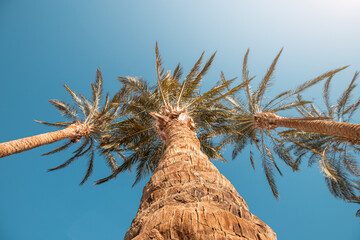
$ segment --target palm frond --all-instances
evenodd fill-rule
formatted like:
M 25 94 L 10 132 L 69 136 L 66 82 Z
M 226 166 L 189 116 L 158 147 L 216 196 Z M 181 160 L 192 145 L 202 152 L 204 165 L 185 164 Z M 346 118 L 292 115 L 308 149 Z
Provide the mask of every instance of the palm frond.
M 349 172 L 351 174 L 355 176 L 356 177 L 360 177 L 360 169 L 359 165 L 352 155 L 347 151 L 345 150 L 344 154 L 343 155 L 343 163 L 346 168 Z
M 82 100 L 78 97 L 76 93 L 72 90 L 65 84 L 64 83 L 64 88 L 68 91 L 74 101 L 76 105 L 81 111 L 84 116 L 86 115 L 85 109 L 84 109 Z
M 359 72 L 355 72 L 355 73 L 348 87 L 343 93 L 339 99 L 337 103 L 337 112 L 338 116 L 341 116 L 341 114 L 340 114 L 344 109 L 350 97 L 351 92 L 353 91 L 356 86 L 355 82 L 359 74 Z
M 328 157 L 327 158 L 326 149 L 328 148 L 325 148 L 323 152 L 319 162 L 319 166 L 320 168 L 327 178 L 329 178 L 335 181 L 339 181 L 340 179 L 340 178 Z
M 56 167 L 50 169 L 47 171 L 52 171 L 66 167 L 77 159 L 85 155 L 89 157 L 88 167 L 85 175 L 80 184 L 81 186 L 89 178 L 93 170 L 94 162 L 96 151 L 105 156 L 103 146 L 105 146 L 110 136 L 115 129 L 118 121 L 121 116 L 124 116 L 124 112 L 119 110 L 121 110 L 120 106 L 127 99 L 127 95 L 129 92 L 129 84 L 125 87 L 121 88 L 119 92 L 111 98 L 108 92 L 105 97 L 104 104 L 100 107 L 103 93 L 102 81 L 103 81 L 100 69 L 97 69 L 95 81 L 91 85 L 91 89 L 92 99 L 90 100 L 82 94 L 77 94 L 65 84 L 64 86 L 68 93 L 69 92 L 74 103 L 74 106 L 59 100 L 50 100 L 50 103 L 56 107 L 61 112 L 64 117 L 72 120 L 72 122 L 62 122 L 50 123 L 42 121 L 37 121 L 37 122 L 51 126 L 61 127 L 63 128 L 75 124 L 82 123 L 87 125 L 90 129 L 89 134 L 83 137 L 81 143 L 70 158 Z M 50 155 L 65 150 L 71 146 L 77 144 L 76 141 L 69 141 L 57 148 L 42 155 Z M 117 168 L 115 159 L 107 159 L 114 166 L 109 166 L 113 169 Z M 122 156 L 119 149 L 114 149 L 108 154 L 115 153 Z M 78 116 L 79 112 L 83 116 Z
M 53 150 L 46 153 L 42 154 L 42 156 L 53 154 L 64 150 L 68 148 L 70 145 L 71 147 L 72 142 L 70 141 L 67 142 L 63 144 L 63 145 Z
M 311 103 L 311 101 L 295 101 L 297 102 L 286 103 L 288 104 L 283 104 L 279 106 L 272 109 L 270 110 L 273 112 L 277 112 L 287 110 L 293 109 L 300 106 L 304 106 L 303 105 Z
M 355 112 L 359 109 L 360 101 L 360 97 L 354 104 L 349 107 L 350 108 L 349 111 L 345 110 L 344 113 L 344 114 L 348 114 L 346 122 L 347 121 L 349 121 L 352 117 Z
M 185 81 L 182 83 L 181 88 L 181 89 L 177 103 L 178 105 L 180 102 L 182 97 L 186 99 L 190 98 L 194 95 L 194 91 L 199 89 L 198 88 L 200 83 L 201 78 L 197 78 L 197 76 L 198 76 L 204 54 L 204 52 L 203 52 L 200 57 L 194 65 L 186 77 Z M 196 79 L 200 81 L 195 81 Z
M 118 167 L 116 160 L 116 158 L 110 153 L 106 151 L 104 154 L 105 154 L 107 162 L 109 166 L 112 170 L 112 172 L 116 172 L 115 171 Z M 121 153 L 123 152 L 119 152 L 122 157 L 126 157 Z
M 324 99 L 325 105 L 328 110 L 332 107 L 330 107 L 329 92 L 329 89 L 330 83 L 334 75 L 330 75 L 327 79 L 324 85 L 323 97 Z
M 77 114 L 74 108 L 68 104 L 62 101 L 56 100 L 49 100 L 49 102 L 59 110 L 65 118 L 72 120 L 76 119 L 77 118 Z
M 235 79 L 236 78 L 229 80 L 218 85 L 212 88 L 212 89 L 208 91 L 203 94 L 196 97 L 186 105 L 186 108 L 190 108 L 192 105 L 196 105 L 198 104 L 206 101 L 208 103 L 216 102 L 237 91 L 246 85 L 246 83 L 242 83 L 231 90 L 223 94 L 221 94 Z
M 268 89 L 270 80 L 272 76 L 276 66 L 278 60 L 283 50 L 282 48 L 271 64 L 269 68 L 261 82 L 256 93 L 256 99 L 255 101 L 260 103 L 261 106 L 262 99 L 264 95 L 266 90 Z
M 91 83 L 92 91 L 92 108 L 90 112 L 89 116 L 87 116 L 87 119 L 91 119 L 98 111 L 98 106 L 100 101 L 100 97 L 102 93 L 103 89 L 102 88 L 102 77 L 100 69 L 97 69 L 95 83 Z
M 347 68 L 349 66 L 346 66 L 333 70 L 327 72 L 309 81 L 307 81 L 297 87 L 292 93 L 294 95 L 295 95 L 314 85 L 320 81 L 333 75 Z
M 279 195 L 275 180 L 271 163 L 270 164 L 266 158 L 263 158 L 262 164 L 265 174 L 266 177 L 273 194 L 276 199 L 280 198 L 279 197 Z
M 267 131 L 264 132 L 269 136 L 269 137 L 272 143 L 272 147 L 275 153 L 280 159 L 284 161 L 284 163 L 291 167 L 293 171 L 295 171 L 299 170 L 297 162 L 293 159 L 291 155 L 286 151 L 284 146 L 285 142 L 281 139 L 279 139 L 275 137 Z
M 249 72 L 247 66 L 249 51 L 250 51 L 248 48 L 244 57 L 242 69 L 242 78 L 243 82 L 249 82 Z M 250 99 L 250 86 L 248 83 L 246 86 L 246 93 L 247 99 Z
M 180 62 L 176 67 L 173 72 L 172 79 L 177 80 L 175 81 L 179 82 L 182 76 L 183 72 Z
M 94 150 L 92 149 L 90 154 L 90 158 L 88 164 L 88 168 L 86 173 L 83 179 L 80 184 L 81 185 L 83 185 L 87 180 L 89 178 L 93 171 L 94 154 Z
M 322 151 L 320 147 L 329 138 L 323 138 L 323 136 L 319 136 L 309 139 L 299 131 L 289 132 L 285 133 L 264 129 L 259 125 L 255 123 L 254 115 L 265 112 L 271 114 L 286 110 L 297 109 L 304 118 L 290 118 L 296 120 L 300 120 L 328 119 L 309 101 L 303 100 L 299 94 L 303 91 L 327 78 L 326 86 L 328 86 L 334 74 L 346 68 L 344 67 L 329 71 L 317 77 L 303 83 L 292 90 L 285 90 L 278 94 L 273 98 L 264 103 L 263 100 L 271 84 L 271 80 L 279 58 L 282 52 L 282 48 L 274 59 L 263 78 L 260 82 L 256 90 L 252 91 L 249 83 L 251 78 L 249 77 L 248 60 L 249 50 L 245 53 L 242 69 L 242 73 L 243 83 L 246 83 L 243 92 L 247 100 L 247 106 L 243 105 L 240 100 L 231 94 L 225 98 L 230 106 L 229 112 L 234 116 L 227 119 L 235 129 L 221 141 L 224 144 L 230 144 L 233 146 L 232 157 L 235 158 L 244 149 L 247 144 L 254 145 L 261 155 L 263 160 L 262 163 L 265 173 L 275 197 L 278 198 L 278 192 L 275 183 L 275 177 L 272 171 L 273 167 L 282 175 L 273 153 L 286 164 L 295 171 L 299 170 L 298 166 L 302 159 L 308 151 L 311 151 L 311 158 L 318 160 Z M 297 156 L 295 161 L 287 149 L 286 143 L 293 144 L 292 150 L 296 152 Z M 310 143 L 314 143 L 319 148 L 314 148 Z M 328 94 L 328 88 L 323 94 Z M 251 151 L 251 160 L 253 158 Z M 323 169 L 329 170 L 328 167 Z M 349 112 L 353 108 L 349 108 Z
M 251 150 L 249 155 L 250 157 L 250 162 L 253 169 L 255 172 L 255 164 L 252 151 Z
M 271 104 L 279 99 L 283 98 L 282 97 L 287 95 L 291 93 L 291 90 L 286 90 L 288 91 L 285 91 L 279 94 L 271 100 L 263 107 L 263 111 L 268 111 L 268 107 L 272 105 Z
M 72 153 L 74 153 L 74 155 L 62 164 L 50 169 L 48 169 L 48 171 L 52 171 L 60 169 L 65 167 L 72 163 L 73 161 L 87 153 L 91 149 L 89 148 L 90 147 L 86 148 L 90 141 L 89 138 L 86 138 L 82 145 L 76 150 Z
M 156 56 L 156 64 L 157 80 L 158 86 L 163 102 L 165 106 L 168 106 L 168 103 L 165 98 L 162 87 L 161 82 L 161 81 L 163 77 L 164 70 L 162 66 L 162 62 L 160 54 L 158 47 L 158 43 L 156 41 L 156 46 L 155 50 Z
M 59 127 L 63 128 L 68 126 L 73 123 L 71 122 L 60 122 L 50 123 L 48 122 L 35 120 L 35 122 L 50 126 Z

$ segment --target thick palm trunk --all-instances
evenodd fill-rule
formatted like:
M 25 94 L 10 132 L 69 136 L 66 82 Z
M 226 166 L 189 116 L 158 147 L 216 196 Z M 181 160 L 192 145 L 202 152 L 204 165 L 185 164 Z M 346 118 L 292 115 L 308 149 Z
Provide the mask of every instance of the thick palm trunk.
M 319 120 L 312 120 L 312 118 L 291 118 L 281 117 L 276 114 L 263 112 L 256 115 L 255 120 L 260 127 L 264 127 L 268 129 L 273 129 L 277 127 L 283 127 L 295 129 L 303 131 L 335 136 L 342 137 L 351 141 L 359 142 L 360 138 L 360 125 L 358 124 L 345 123 L 339 122 Z
M 89 128 L 87 124 L 81 123 L 75 123 L 70 125 L 66 128 L 61 130 L 46 133 L 24 138 L 3 143 L 0 143 L 0 158 L 32 149 L 41 146 L 49 144 L 68 138 L 71 140 L 76 140 L 89 133 Z
M 243 199 L 228 180 L 224 177 L 201 151 L 199 142 L 194 131 L 181 121 L 172 119 L 166 126 L 163 132 L 166 144 L 166 149 L 157 167 L 149 181 L 144 188 L 138 212 L 125 236 L 125 240 L 143 240 L 154 239 L 159 240 L 176 239 L 193 240 L 202 239 L 206 240 L 225 239 L 251 239 L 255 240 L 276 239 L 276 234 L 264 223 L 258 218 L 250 213 L 248 207 Z

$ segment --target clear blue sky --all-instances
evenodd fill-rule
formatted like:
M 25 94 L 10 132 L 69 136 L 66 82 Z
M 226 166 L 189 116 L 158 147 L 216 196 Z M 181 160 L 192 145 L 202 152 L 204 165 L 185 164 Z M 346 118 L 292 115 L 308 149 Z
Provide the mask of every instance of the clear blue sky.
M 88 94 L 90 82 L 94 80 L 96 67 L 100 67 L 103 73 L 105 90 L 114 93 L 121 85 L 115 80 L 116 76 L 141 76 L 153 82 L 155 78 L 155 65 L 154 47 L 157 40 L 166 66 L 172 70 L 178 62 L 182 62 L 186 73 L 204 49 L 208 56 L 217 49 L 217 55 L 213 66 L 205 81 L 204 88 L 217 81 L 222 69 L 229 78 L 240 75 L 242 60 L 247 48 L 251 48 L 249 64 L 252 73 L 261 77 L 278 51 L 284 46 L 284 51 L 279 61 L 272 88 L 274 94 L 333 68 L 351 64 L 351 67 L 337 77 L 332 90 L 334 94 L 340 92 L 356 70 L 360 70 L 360 2 L 355 0 L 303 0 L 299 1 L 277 0 L 268 1 L 216 0 L 179 1 L 137 0 L 132 1 L 106 0 L 64 0 L 60 1 L 38 0 L 0 0 L 0 70 L 1 74 L 0 101 L 1 112 L 0 123 L 0 142 L 54 130 L 37 123 L 33 120 L 60 121 L 62 116 L 46 101 L 50 99 L 70 100 L 62 86 L 64 82 L 76 91 Z M 94 174 L 85 186 L 78 186 L 85 171 L 85 160 L 81 159 L 66 169 L 50 173 L 44 170 L 55 166 L 68 157 L 67 153 L 44 157 L 39 156 L 54 148 L 57 144 L 0 159 L 0 240 L 65 240 L 122 239 L 136 214 L 145 180 L 132 189 L 134 175 L 128 173 L 120 175 L 116 180 L 100 186 L 92 186 L 91 182 L 109 174 L 102 159 L 96 159 Z M 258 161 L 257 170 L 253 172 L 246 151 L 239 158 L 226 164 L 215 162 L 216 166 L 233 184 L 246 201 L 252 212 L 274 229 L 279 239 L 298 240 L 318 239 L 337 240 L 360 240 L 360 220 L 354 217 L 357 207 L 336 199 L 329 193 L 317 165 L 309 169 L 304 165 L 301 172 L 293 173 L 281 164 L 285 176 L 277 178 L 281 198 L 277 202 L 272 195 Z M 307 93 L 320 101 L 321 86 Z

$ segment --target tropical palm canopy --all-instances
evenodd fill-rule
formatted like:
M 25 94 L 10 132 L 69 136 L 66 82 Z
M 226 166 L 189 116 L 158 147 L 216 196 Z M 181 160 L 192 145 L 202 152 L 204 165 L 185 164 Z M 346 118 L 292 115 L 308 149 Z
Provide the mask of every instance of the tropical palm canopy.
M 101 70 L 97 69 L 95 82 L 91 84 L 92 92 L 92 97 L 90 100 L 81 94 L 77 94 L 66 85 L 64 86 L 71 96 L 74 104 L 69 104 L 65 102 L 57 100 L 51 100 L 49 101 L 62 115 L 68 121 L 52 123 L 41 121 L 36 122 L 64 129 L 55 132 L 43 134 L 0 144 L 0 148 L 2 152 L 11 152 L 6 149 L 15 150 L 12 154 L 31 149 L 42 145 L 69 138 L 69 140 L 59 147 L 42 155 L 50 155 L 65 150 L 79 142 L 79 146 L 73 151 L 73 155 L 61 165 L 47 170 L 52 171 L 66 167 L 80 157 L 84 157 L 88 158 L 88 165 L 86 173 L 80 184 L 84 183 L 92 173 L 94 160 L 96 151 L 105 157 L 107 163 L 113 171 L 117 169 L 117 165 L 114 153 L 122 156 L 121 152 L 114 150 L 113 153 L 98 147 L 109 139 L 109 134 L 113 125 L 121 115 L 118 110 L 118 105 L 114 105 L 115 101 L 117 103 L 121 102 L 122 92 L 118 92 L 111 100 L 107 93 L 104 104 L 101 108 L 100 104 L 103 92 Z M 25 146 L 19 150 L 15 148 L 25 143 L 30 143 L 32 142 L 40 142 L 29 147 Z M 58 134 L 70 130 L 76 130 L 69 133 L 71 134 Z M 50 135 L 59 135 L 54 138 L 47 137 Z M 50 138 L 50 140 L 45 139 Z
M 211 159 L 218 159 L 225 160 L 220 153 L 219 148 L 214 141 L 214 136 L 229 133 L 231 128 L 226 121 L 230 114 L 218 101 L 234 93 L 246 85 L 246 81 L 231 89 L 228 87 L 235 79 L 226 80 L 223 74 L 221 76 L 221 81 L 208 91 L 204 93 L 200 94 L 200 85 L 203 78 L 209 69 L 215 56 L 215 52 L 202 67 L 204 52 L 181 83 L 181 79 L 183 72 L 181 65 L 179 63 L 172 73 L 164 70 L 158 48 L 156 45 L 156 60 L 157 82 L 156 86 L 148 86 L 148 84 L 143 78 L 129 77 L 118 77 L 122 85 L 121 92 L 125 92 L 128 97 L 127 101 L 122 104 L 122 111 L 125 117 L 117 124 L 108 143 L 102 145 L 102 148 L 112 151 L 116 149 L 122 151 L 127 158 L 122 165 L 120 165 L 112 175 L 97 182 L 102 183 L 114 177 L 122 171 L 129 170 L 136 165 L 136 179 L 134 185 L 144 176 L 152 172 L 156 167 L 164 151 L 165 147 L 164 135 L 162 130 L 168 121 L 183 114 L 184 118 L 189 117 L 189 127 L 196 131 L 201 145 L 201 150 Z
M 282 51 L 282 48 L 271 64 L 265 75 L 256 89 L 252 90 L 249 81 L 255 78 L 249 76 L 249 71 L 247 66 L 249 50 L 245 53 L 242 70 L 242 78 L 245 85 L 244 92 L 240 92 L 238 97 L 232 94 L 226 98 L 231 110 L 231 116 L 228 120 L 233 127 L 233 131 L 223 139 L 222 145 L 228 144 L 233 146 L 232 157 L 234 159 L 240 154 L 247 144 L 254 145 L 259 152 L 262 160 L 262 166 L 274 196 L 278 198 L 279 196 L 275 181 L 274 167 L 281 176 L 282 173 L 276 162 L 274 154 L 282 160 L 295 171 L 298 170 L 298 164 L 284 147 L 286 139 L 282 138 L 273 130 L 275 128 L 267 119 L 278 115 L 275 114 L 281 111 L 295 109 L 311 102 L 296 98 L 296 96 L 303 91 L 324 79 L 331 76 L 347 67 L 345 67 L 333 70 L 325 73 L 311 80 L 305 82 L 292 90 L 287 90 L 278 94 L 274 98 L 270 99 L 264 97 L 270 85 L 275 68 Z M 253 154 L 253 150 L 250 147 L 250 161 L 255 171 L 255 166 Z M 318 119 L 323 119 L 323 117 L 317 116 L 312 116 L 311 118 L 299 119 L 304 121 Z
M 122 114 L 119 110 L 119 103 L 122 103 L 123 92 L 119 92 L 110 99 L 109 93 L 106 94 L 103 106 L 100 105 L 103 93 L 102 78 L 100 69 L 97 69 L 95 82 L 91 84 L 92 94 L 92 98 L 90 100 L 81 94 L 77 94 L 66 85 L 64 86 L 71 96 L 75 105 L 71 105 L 61 101 L 55 100 L 50 100 L 50 103 L 56 107 L 62 114 L 66 118 L 72 122 L 59 122 L 57 123 L 39 122 L 47 125 L 59 127 L 66 127 L 74 123 L 80 122 L 88 126 L 90 132 L 83 137 L 79 147 L 73 152 L 73 156 L 62 164 L 49 170 L 52 171 L 66 167 L 75 160 L 82 156 L 88 156 L 88 167 L 85 175 L 80 184 L 83 184 L 89 177 L 92 173 L 95 154 L 96 151 L 103 156 L 107 164 L 113 173 L 118 168 L 118 164 L 115 155 L 119 156 L 120 158 L 124 158 L 122 152 L 115 149 L 110 152 L 99 147 L 108 141 L 114 125 Z M 49 155 L 64 150 L 81 139 L 69 140 L 69 141 L 53 151 L 43 154 L 44 155 Z
M 330 191 L 334 196 L 346 201 L 360 204 L 360 169 L 355 156 L 360 152 L 359 143 L 358 139 L 352 139 L 336 136 L 321 134 L 313 132 L 306 132 L 295 130 L 288 130 L 280 133 L 281 136 L 287 140 L 287 151 L 292 152 L 297 156 L 297 163 L 299 163 L 306 157 L 309 166 L 313 166 L 316 162 L 323 172 L 328 187 Z M 356 86 L 355 83 L 360 73 L 356 72 L 349 85 L 334 104 L 331 104 L 330 97 L 330 85 L 332 77 L 328 78 L 324 85 L 323 97 L 326 109 L 326 111 L 322 112 L 312 104 L 308 107 L 303 105 L 297 108 L 300 114 L 306 117 L 312 117 L 329 116 L 332 121 L 344 123 L 349 123 L 359 107 L 360 103 L 360 98 L 354 100 L 352 95 Z M 360 218 L 360 209 L 357 214 Z
M 201 94 L 200 86 L 214 59 L 215 53 L 203 64 L 204 52 L 182 81 L 183 69 L 179 63 L 172 72 L 164 69 L 158 48 L 156 43 L 156 62 L 157 84 L 150 86 L 147 81 L 139 77 L 117 77 L 122 84 L 118 93 L 112 98 L 107 93 L 103 106 L 100 106 L 103 93 L 101 72 L 97 69 L 96 80 L 92 85 L 92 100 L 78 94 L 65 85 L 73 100 L 74 105 L 51 99 L 50 103 L 56 107 L 68 121 L 55 123 L 39 122 L 47 125 L 64 128 L 82 128 L 81 133 L 61 138 L 70 140 L 54 150 L 43 155 L 49 155 L 66 149 L 80 141 L 78 148 L 73 152 L 73 156 L 60 165 L 48 170 L 53 171 L 67 166 L 83 155 L 88 157 L 88 167 L 81 184 L 87 180 L 93 171 L 93 165 L 96 151 L 104 157 L 112 172 L 108 177 L 98 180 L 97 185 L 116 177 L 121 172 L 136 169 L 136 178 L 134 185 L 157 167 L 167 145 L 164 129 L 169 121 L 176 119 L 183 121 L 199 138 L 201 150 L 211 159 L 226 161 L 221 154 L 221 149 L 228 144 L 233 147 L 232 156 L 234 160 L 247 144 L 255 146 L 261 157 L 262 166 L 274 196 L 278 199 L 279 195 L 275 182 L 274 167 L 281 176 L 282 174 L 275 157 L 276 155 L 295 171 L 299 170 L 299 165 L 305 156 L 309 156 L 309 166 L 317 161 L 325 176 L 329 188 L 332 194 L 347 201 L 360 203 L 358 193 L 360 186 L 358 178 L 360 173 L 355 156 L 360 150 L 358 146 L 360 140 L 339 135 L 326 134 L 297 128 L 278 132 L 275 127 L 293 127 L 280 123 L 284 121 L 308 124 L 329 120 L 347 123 L 359 107 L 360 99 L 352 103 L 350 95 L 354 90 L 358 72 L 335 105 L 330 105 L 329 86 L 333 75 L 347 67 L 335 69 L 303 83 L 294 89 L 283 91 L 270 100 L 266 97 L 281 51 L 277 55 L 256 89 L 252 90 L 250 84 L 254 78 L 250 76 L 247 65 L 249 50 L 245 54 L 242 69 L 242 81 L 233 88 L 236 78 L 227 80 L 222 72 L 219 82 L 207 92 Z M 319 112 L 310 101 L 303 100 L 299 93 L 327 78 L 325 84 L 324 97 L 327 113 Z M 302 118 L 280 118 L 277 112 L 294 109 L 301 114 Z M 250 162 L 255 170 L 253 149 L 250 147 Z M 123 160 L 121 164 L 117 163 L 116 156 Z M 42 143 L 28 149 L 46 144 Z

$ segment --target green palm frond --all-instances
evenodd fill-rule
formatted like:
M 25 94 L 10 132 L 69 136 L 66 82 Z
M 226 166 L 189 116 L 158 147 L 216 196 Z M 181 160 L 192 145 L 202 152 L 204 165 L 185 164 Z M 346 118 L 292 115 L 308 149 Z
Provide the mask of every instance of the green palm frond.
M 355 197 L 360 195 L 360 191 L 351 183 L 360 177 L 360 167 L 356 155 L 358 155 L 358 142 L 334 136 L 329 136 L 321 134 L 304 132 L 293 130 L 289 130 L 278 133 L 288 141 L 286 148 L 287 150 L 297 156 L 299 163 L 304 158 L 308 158 L 308 165 L 310 166 L 317 162 L 324 175 L 329 190 L 334 196 L 349 202 Z M 323 97 L 325 103 L 326 111 L 321 113 L 312 103 L 309 108 L 304 105 L 298 106 L 297 110 L 305 117 L 312 117 L 329 116 L 332 120 L 340 122 L 350 122 L 354 112 L 358 110 L 360 100 L 352 101 L 352 95 L 356 86 L 356 82 L 358 75 L 357 71 L 348 86 L 333 106 L 330 101 L 330 84 L 333 77 L 329 76 L 324 86 Z
M 71 120 L 75 120 L 77 118 L 77 114 L 75 108 L 74 108 L 70 105 L 62 101 L 56 100 L 49 100 L 49 102 L 61 112 L 64 117 Z
M 352 92 L 356 86 L 356 84 L 354 84 L 357 78 L 359 73 L 357 72 L 356 72 L 353 77 L 349 85 L 338 100 L 336 105 L 338 118 L 339 117 L 342 115 L 346 114 L 345 112 L 344 114 L 345 107 L 348 105 L 350 98 Z
M 289 166 L 295 171 L 299 170 L 297 162 L 301 161 L 301 159 L 295 160 L 292 157 L 285 149 L 286 140 L 280 136 L 274 131 L 260 128 L 255 124 L 254 117 L 256 114 L 264 112 L 275 113 L 288 110 L 300 108 L 312 102 L 303 100 L 298 95 L 303 91 L 323 80 L 332 76 L 347 67 L 335 69 L 303 83 L 293 89 L 284 91 L 276 95 L 271 99 L 264 97 L 272 83 L 271 81 L 275 71 L 278 61 L 283 49 L 281 49 L 272 62 L 265 75 L 260 82 L 257 88 L 253 89 L 250 84 L 254 78 L 249 76 L 248 63 L 249 51 L 248 49 L 243 59 L 242 73 L 243 92 L 238 91 L 227 95 L 225 105 L 229 106 L 231 115 L 228 119 L 233 131 L 222 140 L 222 145 L 233 145 L 232 157 L 235 158 L 245 149 L 247 145 L 254 146 L 258 151 L 262 159 L 262 165 L 266 176 L 274 196 L 278 199 L 278 193 L 275 182 L 275 175 L 272 169 L 276 169 L 279 174 L 282 175 L 280 170 L 276 161 L 275 155 Z M 250 160 L 253 166 L 253 151 L 250 150 L 251 153 Z M 315 111 L 315 108 L 309 110 L 306 108 L 301 111 Z
M 81 122 L 88 125 L 90 130 L 90 133 L 82 138 L 77 148 L 73 151 L 73 155 L 66 161 L 56 167 L 50 169 L 47 171 L 54 171 L 66 167 L 79 158 L 85 156 L 88 160 L 88 165 L 86 173 L 80 184 L 82 184 L 86 182 L 92 173 L 94 162 L 96 152 L 104 157 L 112 171 L 112 173 L 117 166 L 116 159 L 113 155 L 117 153 L 116 151 L 107 151 L 101 148 L 101 145 L 105 144 L 122 114 L 120 111 L 120 105 L 126 97 L 126 90 L 117 93 L 111 100 L 109 94 L 106 94 L 103 106 L 100 106 L 103 92 L 101 71 L 97 69 L 95 82 L 91 84 L 92 99 L 90 100 L 81 94 L 77 94 L 65 84 L 65 88 L 70 95 L 73 101 L 73 105 L 57 100 L 50 100 L 50 103 L 57 108 L 64 117 L 73 121 L 69 122 L 63 122 L 51 123 L 40 121 L 37 122 L 51 126 L 66 128 L 72 124 Z M 77 145 L 78 140 L 74 139 L 74 140 L 69 141 L 57 148 L 42 155 L 48 155 L 60 152 Z
M 90 155 L 88 162 L 88 168 L 86 173 L 83 179 L 80 184 L 81 185 L 85 183 L 90 176 L 92 174 L 93 170 L 94 154 L 95 156 L 94 151 L 94 149 L 91 149 L 91 151 L 89 155 Z
M 199 74 L 199 71 L 202 63 L 203 55 L 204 57 L 204 52 L 203 52 L 200 57 L 194 65 L 186 77 L 184 82 L 182 83 L 181 88 L 180 94 L 178 100 L 178 104 L 180 104 L 181 98 L 188 99 L 188 98 L 192 98 L 197 93 L 199 86 L 201 78 L 196 76 L 200 75 Z
M 68 141 L 68 142 L 57 148 L 49 152 L 42 154 L 42 156 L 53 154 L 57 152 L 63 151 L 64 150 L 71 146 L 72 142 L 73 141 Z
M 112 154 L 107 151 L 105 151 L 104 154 L 106 158 L 108 165 L 112 170 L 114 172 L 118 167 L 116 160 L 116 159 Z M 123 159 L 125 159 L 124 157 Z
M 241 89 L 246 86 L 246 82 L 232 88 L 230 86 L 234 79 L 228 80 L 222 75 L 222 81 L 219 81 L 215 86 L 205 93 L 200 93 L 200 85 L 202 80 L 209 69 L 215 56 L 215 52 L 203 65 L 204 52 L 200 57 L 182 82 L 180 78 L 183 71 L 180 64 L 176 66 L 172 74 L 163 68 L 159 50 L 157 44 L 155 50 L 156 57 L 157 85 L 150 86 L 143 78 L 127 77 L 118 77 L 122 85 L 121 89 L 127 89 L 127 93 L 128 98 L 123 104 L 121 108 L 122 112 L 126 114 L 125 118 L 116 127 L 112 133 L 112 137 L 109 143 L 103 147 L 110 150 L 119 149 L 126 155 L 126 159 L 117 168 L 113 173 L 106 178 L 99 180 L 96 184 L 101 184 L 115 177 L 121 172 L 130 170 L 135 168 L 136 176 L 134 184 L 138 183 L 142 178 L 153 171 L 156 167 L 165 149 L 165 143 L 156 130 L 155 125 L 155 121 L 151 113 L 160 111 L 164 105 L 178 106 L 186 109 L 194 121 L 196 126 L 201 148 L 208 156 L 211 159 L 217 159 L 225 161 L 220 152 L 220 148 L 217 142 L 214 141 L 215 137 L 230 132 L 231 128 L 227 121 L 230 115 L 226 108 L 219 101 Z
M 329 97 L 330 99 L 329 89 L 330 83 L 333 77 L 333 75 L 332 75 L 330 76 L 329 76 L 324 85 L 324 89 L 323 94 L 324 102 L 327 109 L 330 109 L 330 102 Z M 330 113 L 329 114 L 331 113 L 332 114 L 329 116 L 333 117 L 333 116 L 332 112 L 328 112 Z
M 71 90 L 66 84 L 63 84 L 64 88 L 68 91 L 77 107 L 77 109 L 81 110 L 81 112 L 84 116 L 86 114 L 85 110 L 83 106 L 82 100 L 78 97 L 76 93 Z
M 273 133 L 272 135 L 269 131 L 265 130 L 266 135 L 268 136 L 271 141 L 272 149 L 273 149 L 275 154 L 287 165 L 291 167 L 293 171 L 295 171 L 299 170 L 297 162 L 296 162 L 290 154 L 286 151 L 283 140 L 276 137 L 275 137 Z
M 161 82 L 164 78 L 164 68 L 162 66 L 162 62 L 158 47 L 158 43 L 156 41 L 156 50 L 155 48 L 156 56 L 156 62 L 157 80 L 159 88 L 159 91 L 163 101 L 164 105 L 166 106 L 168 105 L 168 101 L 165 98 L 164 93 L 163 91 Z
M 66 161 L 65 162 L 61 164 L 56 167 L 49 169 L 48 170 L 48 171 L 52 171 L 60 169 L 65 167 L 72 163 L 73 161 L 82 156 L 86 153 L 91 150 L 88 146 L 90 141 L 89 138 L 85 138 L 85 139 L 82 144 L 81 144 L 79 148 L 76 149 L 73 153 L 74 155 Z
M 181 64 L 179 63 L 176 67 L 173 72 L 172 79 L 174 79 L 178 82 L 179 82 L 182 76 L 183 72 Z
M 50 126 L 62 128 L 66 127 L 72 124 L 74 122 L 60 122 L 50 123 L 48 122 L 35 120 L 35 122 Z
M 261 106 L 262 99 L 264 95 L 266 90 L 268 89 L 271 78 L 273 74 L 278 60 L 283 50 L 282 48 L 271 64 L 269 68 L 264 77 L 260 83 L 259 88 L 258 86 L 258 91 L 256 91 L 256 99 L 255 101 L 260 103 Z

